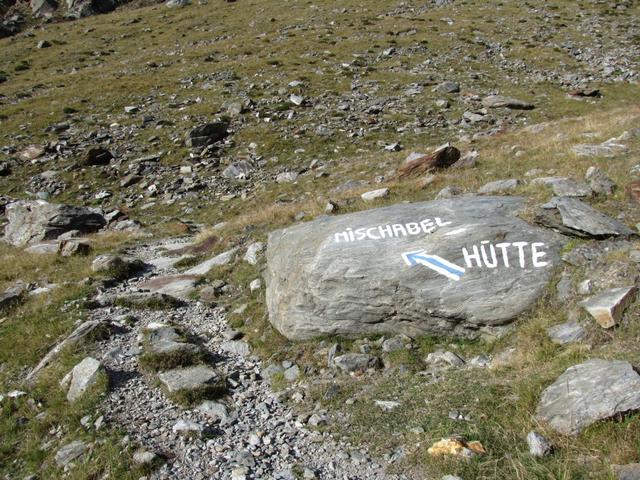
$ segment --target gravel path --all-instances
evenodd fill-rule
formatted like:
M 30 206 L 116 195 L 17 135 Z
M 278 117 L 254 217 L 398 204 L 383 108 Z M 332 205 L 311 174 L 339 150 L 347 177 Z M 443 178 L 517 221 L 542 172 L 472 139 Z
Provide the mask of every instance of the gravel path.
M 121 426 L 137 444 L 168 459 L 164 465 L 152 474 L 152 478 L 201 479 L 292 479 L 296 478 L 349 479 L 385 479 L 400 478 L 385 473 L 383 467 L 371 459 L 364 450 L 333 440 L 329 435 L 307 429 L 307 417 L 299 418 L 260 377 L 262 364 L 255 356 L 227 353 L 220 348 L 226 340 L 222 333 L 228 329 L 224 309 L 211 307 L 191 300 L 185 306 L 170 310 L 152 311 L 134 310 L 118 307 L 104 307 L 92 311 L 92 319 L 109 320 L 118 326 L 118 332 L 98 345 L 98 355 L 110 373 L 111 386 L 104 404 L 104 418 L 115 425 Z M 201 345 L 214 360 L 214 368 L 228 377 L 229 391 L 221 401 L 228 407 L 228 418 L 215 419 L 196 409 L 185 409 L 171 402 L 157 385 L 155 378 L 138 370 L 139 341 L 141 329 L 153 322 L 171 323 L 199 339 Z M 132 255 L 145 261 L 177 255 L 176 244 L 165 243 L 137 248 Z M 174 432 L 173 427 L 180 420 L 196 423 L 204 429 L 204 434 L 187 436 Z M 104 294 L 109 295 L 135 291 L 141 278 L 106 290 Z M 146 274 L 145 279 L 153 276 L 177 273 L 165 262 L 159 262 L 162 266 Z M 131 314 L 136 317 L 135 323 L 130 320 Z

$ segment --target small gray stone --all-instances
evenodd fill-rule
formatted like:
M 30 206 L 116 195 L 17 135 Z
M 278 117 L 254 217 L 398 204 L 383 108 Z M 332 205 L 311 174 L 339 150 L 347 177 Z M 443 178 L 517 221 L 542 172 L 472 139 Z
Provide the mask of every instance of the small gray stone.
M 534 179 L 531 183 L 532 185 L 541 184 L 546 185 L 551 187 L 555 196 L 560 197 L 590 197 L 593 193 L 593 192 L 590 186 L 583 183 L 579 183 L 572 179 L 564 177 L 543 177 Z
M 296 182 L 298 178 L 298 174 L 294 172 L 285 172 L 278 174 L 276 177 L 276 183 L 292 183 Z
M 244 357 L 248 356 L 250 353 L 250 348 L 247 342 L 242 340 L 235 340 L 233 341 L 227 341 L 221 344 L 221 349 L 222 351 Z
M 58 466 L 63 467 L 68 467 L 73 461 L 78 459 L 83 456 L 86 451 L 88 446 L 85 442 L 77 440 L 70 443 L 62 447 L 56 452 L 55 456 L 55 460 Z
M 441 83 L 434 89 L 437 91 L 441 93 L 448 93 L 448 94 L 461 92 L 460 91 L 460 87 L 459 83 L 450 81 L 446 81 Z
M 220 385 L 221 381 L 221 377 L 211 368 L 203 365 L 198 365 L 194 366 L 165 371 L 158 374 L 158 378 L 165 387 L 169 393 L 176 393 L 186 391 L 192 391 L 200 389 L 204 387 Z
M 600 169 L 592 165 L 587 171 L 585 177 L 593 191 L 598 194 L 611 195 L 614 191 L 616 187 L 615 183 Z
M 461 188 L 454 185 L 451 185 L 444 188 L 437 194 L 435 198 L 436 200 L 445 199 L 449 199 L 460 195 L 464 192 Z
M 383 189 L 379 189 L 371 191 L 366 192 L 362 194 L 361 195 L 362 200 L 366 202 L 373 201 L 377 199 L 384 198 L 386 198 L 389 194 L 389 189 L 387 188 L 381 188 Z
M 341 370 L 345 372 L 351 372 L 364 371 L 370 368 L 374 368 L 378 366 L 379 362 L 378 358 L 369 354 L 359 353 L 348 353 L 335 357 L 333 360 L 333 365 Z
M 215 420 L 226 420 L 229 416 L 228 410 L 225 404 L 216 401 L 206 400 L 196 407 L 198 411 L 203 413 Z
M 175 433 L 182 435 L 189 436 L 193 435 L 197 436 L 201 435 L 204 430 L 203 425 L 194 421 L 181 419 L 179 420 L 173 425 L 172 430 Z
M 18 247 L 23 247 L 29 244 L 34 244 L 46 240 L 53 239 L 70 230 L 77 230 L 83 233 L 91 233 L 97 231 L 106 225 L 106 220 L 103 214 L 96 209 L 60 204 L 53 204 L 40 200 L 34 201 L 22 201 L 11 203 L 5 207 L 5 213 L 8 223 L 5 227 L 4 241 Z
M 516 179 L 506 179 L 504 180 L 499 180 L 488 183 L 479 188 L 478 193 L 481 194 L 488 194 L 503 193 L 507 192 L 512 191 L 520 184 L 520 181 Z
M 297 365 L 292 365 L 292 366 L 284 370 L 284 377 L 287 381 L 292 382 L 297 380 L 301 371 Z
M 640 480 L 640 463 L 632 463 L 634 464 L 620 465 L 612 465 L 611 467 L 618 480 Z
M 533 104 L 520 100 L 514 98 L 497 95 L 489 95 L 482 100 L 482 103 L 485 108 L 503 108 L 525 110 L 529 110 L 534 108 Z
M 410 342 L 410 338 L 404 335 L 399 335 L 385 340 L 382 344 L 382 350 L 385 352 L 393 352 L 405 349 L 405 345 Z
M 147 450 L 140 449 L 133 453 L 133 460 L 135 464 L 142 465 L 150 465 L 154 463 L 158 457 L 155 453 Z
M 240 180 L 248 178 L 255 168 L 251 163 L 247 161 L 242 160 L 233 163 L 227 167 L 225 169 L 222 173 L 223 177 L 230 179 Z
M 437 351 L 428 354 L 424 362 L 430 365 L 445 365 L 453 367 L 460 367 L 464 366 L 465 362 L 460 356 L 453 352 L 447 351 Z
M 259 259 L 259 255 L 264 251 L 264 243 L 260 242 L 257 242 L 250 244 L 244 256 L 245 261 L 252 265 L 256 265 Z
M 224 122 L 212 122 L 193 129 L 186 135 L 186 145 L 189 147 L 204 147 L 208 145 L 224 139 L 228 134 L 227 130 L 228 124 Z
M 529 447 L 529 451 L 532 456 L 537 457 L 543 457 L 550 454 L 553 449 L 550 443 L 541 435 L 534 431 L 530 431 L 527 436 L 527 442 Z
M 547 333 L 552 341 L 557 344 L 563 345 L 580 341 L 586 334 L 584 328 L 578 323 L 574 321 L 570 321 L 557 325 L 553 326 L 547 329 Z

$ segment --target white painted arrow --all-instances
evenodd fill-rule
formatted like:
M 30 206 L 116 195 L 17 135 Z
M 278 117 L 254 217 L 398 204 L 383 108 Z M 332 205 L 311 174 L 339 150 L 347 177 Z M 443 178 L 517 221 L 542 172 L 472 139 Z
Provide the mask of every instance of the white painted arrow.
M 425 252 L 425 250 L 418 250 L 420 251 L 407 252 L 402 254 L 402 257 L 406 264 L 412 267 L 419 264 L 427 267 L 446 277 L 458 282 L 464 273 L 465 269 L 442 258 L 436 255 L 430 255 Z

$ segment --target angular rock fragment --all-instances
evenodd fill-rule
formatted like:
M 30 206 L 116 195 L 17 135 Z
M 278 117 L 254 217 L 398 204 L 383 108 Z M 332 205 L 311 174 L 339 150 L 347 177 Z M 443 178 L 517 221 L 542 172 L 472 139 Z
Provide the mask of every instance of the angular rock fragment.
M 596 194 L 611 195 L 614 191 L 616 187 L 615 183 L 600 169 L 592 165 L 587 171 L 585 177 L 591 188 Z
M 258 257 L 264 250 L 265 245 L 261 242 L 256 242 L 249 245 L 243 259 L 251 265 L 256 265 L 258 262 Z
M 102 147 L 95 147 L 88 150 L 81 164 L 88 166 L 93 166 L 108 165 L 113 157 L 110 151 Z
M 597 322 L 602 328 L 611 328 L 619 323 L 625 310 L 633 301 L 638 289 L 634 286 L 627 286 L 606 291 L 585 300 L 581 304 Z
M 611 418 L 616 415 L 640 409 L 640 376 L 628 362 L 616 360 L 609 361 L 600 359 L 592 359 L 578 365 L 570 367 L 550 386 L 544 390 L 537 408 L 536 416 L 538 420 L 546 422 L 555 430 L 565 435 L 576 435 L 585 428 L 600 420 Z
M 27 290 L 27 284 L 21 281 L 17 281 L 12 285 L 7 288 L 4 292 L 0 293 L 0 312 L 20 302 Z
M 88 447 L 86 443 L 82 441 L 77 440 L 65 445 L 58 450 L 55 455 L 55 460 L 58 466 L 62 467 L 66 467 L 70 465 L 73 461 L 78 459 L 82 457 L 85 453 Z
M 80 398 L 86 391 L 96 384 L 100 371 L 101 373 L 102 367 L 101 362 L 91 357 L 87 357 L 74 367 L 71 373 L 70 384 L 67 395 L 67 399 L 71 402 L 73 402 Z
M 192 148 L 203 147 L 222 140 L 228 135 L 228 124 L 225 122 L 212 122 L 192 129 L 186 136 L 186 143 L 187 147 L 194 147 Z
M 634 181 L 629 183 L 624 187 L 628 197 L 636 203 L 640 205 L 640 180 Z
M 536 217 L 536 222 L 557 230 L 562 233 L 573 236 L 584 237 L 604 238 L 614 236 L 631 236 L 636 234 L 631 229 L 614 219 L 602 213 L 578 199 L 565 197 L 554 197 L 547 203 L 541 206 Z

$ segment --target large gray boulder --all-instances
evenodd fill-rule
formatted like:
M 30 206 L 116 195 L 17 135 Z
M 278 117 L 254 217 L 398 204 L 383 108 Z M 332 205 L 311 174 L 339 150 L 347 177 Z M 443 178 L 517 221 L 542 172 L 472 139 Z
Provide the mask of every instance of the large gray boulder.
M 4 241 L 15 246 L 22 247 L 29 244 L 34 244 L 45 240 L 54 239 L 66 232 L 76 229 L 82 233 L 94 232 L 106 225 L 106 220 L 101 212 L 94 209 L 61 204 L 53 204 L 40 200 L 36 201 L 20 201 L 9 204 L 6 208 L 8 223 L 5 227 Z
M 326 334 L 363 335 L 374 333 L 399 334 L 452 334 L 468 337 L 507 323 L 534 304 L 544 289 L 559 261 L 560 236 L 550 231 L 532 226 L 514 216 L 523 207 L 523 199 L 516 197 L 465 197 L 423 203 L 403 204 L 346 215 L 327 217 L 273 232 L 269 237 L 267 252 L 267 299 L 270 321 L 282 334 L 291 339 L 306 339 Z
M 610 418 L 616 415 L 640 409 L 640 376 L 627 361 L 592 359 L 581 364 L 570 367 L 550 386 L 542 394 L 537 411 L 537 419 L 548 423 L 555 430 L 563 434 L 574 435 L 599 420 Z

